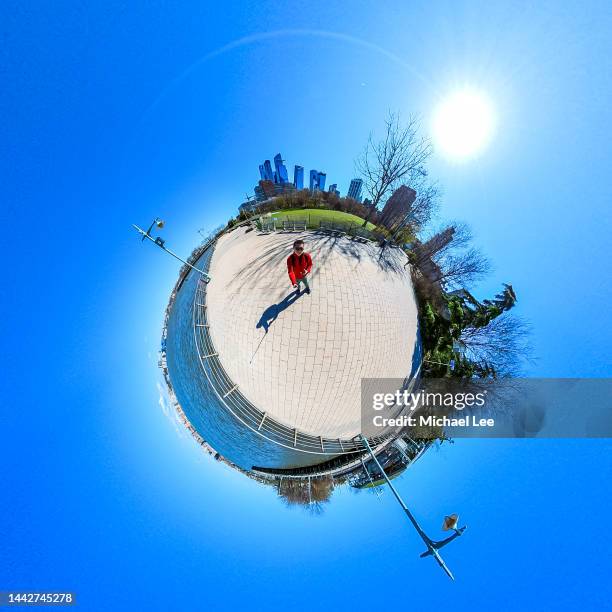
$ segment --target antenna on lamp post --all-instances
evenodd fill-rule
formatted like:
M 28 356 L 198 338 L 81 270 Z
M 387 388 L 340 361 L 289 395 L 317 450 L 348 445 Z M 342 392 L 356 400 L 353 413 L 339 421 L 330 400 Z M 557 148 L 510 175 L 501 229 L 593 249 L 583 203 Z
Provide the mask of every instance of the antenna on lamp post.
M 207 273 L 197 268 L 176 254 L 165 246 L 165 240 L 158 236 L 154 238 L 150 233 L 154 226 L 160 229 L 164 227 L 164 221 L 156 217 L 146 231 L 134 224 L 131 225 L 142 235 L 142 241 L 148 239 L 164 251 L 183 263 L 200 274 L 203 278 L 204 282 L 208 283 L 211 279 Z

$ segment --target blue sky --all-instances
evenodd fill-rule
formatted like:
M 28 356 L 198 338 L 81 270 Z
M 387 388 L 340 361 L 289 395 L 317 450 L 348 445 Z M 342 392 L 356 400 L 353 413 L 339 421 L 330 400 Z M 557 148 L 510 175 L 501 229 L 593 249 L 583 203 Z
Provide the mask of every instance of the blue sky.
M 186 255 L 198 240 L 197 228 L 213 228 L 228 219 L 257 179 L 257 164 L 281 151 L 289 163 L 322 170 L 344 193 L 353 174 L 353 159 L 389 109 L 421 114 L 425 132 L 435 103 L 462 83 L 479 86 L 495 100 L 500 128 L 485 155 L 468 164 L 454 166 L 435 154 L 429 169 L 444 189 L 441 218 L 466 220 L 497 269 L 477 290 L 482 297 L 496 292 L 502 281 L 512 282 L 520 299 L 517 311 L 532 322 L 537 360 L 531 375 L 601 377 L 610 373 L 609 174 L 612 78 L 608 65 L 612 13 L 608 3 L 433 3 L 241 2 L 220 4 L 5 2 L 0 9 L 2 89 L 0 95 L 1 216 L 5 259 L 2 328 L 4 347 L 0 517 L 0 589 L 72 589 L 88 609 L 135 609 L 146 599 L 149 609 L 307 608 L 315 600 L 329 606 L 415 603 L 425 610 L 450 601 L 457 609 L 595 607 L 609 600 L 607 514 L 611 460 L 609 441 L 457 441 L 425 456 L 397 484 L 417 514 L 435 535 L 444 512 L 458 511 L 470 527 L 466 536 L 446 550 L 458 582 L 451 584 L 430 560 L 417 559 L 422 548 L 391 497 L 338 492 L 323 517 L 285 508 L 271 492 L 209 460 L 160 407 L 156 363 L 163 309 L 179 269 L 175 262 L 139 242 L 129 225 L 163 216 L 168 244 Z

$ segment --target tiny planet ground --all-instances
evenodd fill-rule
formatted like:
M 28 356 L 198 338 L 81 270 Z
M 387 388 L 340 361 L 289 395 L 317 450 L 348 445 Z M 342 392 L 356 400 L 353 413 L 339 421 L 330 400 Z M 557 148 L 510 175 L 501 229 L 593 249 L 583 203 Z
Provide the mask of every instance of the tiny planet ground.
M 360 392 L 362 378 L 405 378 L 411 373 L 417 338 L 417 305 L 412 287 L 406 255 L 398 248 L 381 249 L 376 243 L 354 240 L 346 236 L 323 234 L 314 231 L 261 233 L 241 227 L 221 237 L 217 242 L 210 266 L 211 281 L 207 289 L 207 303 L 211 337 L 224 368 L 246 398 L 261 410 L 280 422 L 310 434 L 333 438 L 350 438 L 360 433 Z M 313 269 L 310 277 L 311 293 L 297 295 L 288 278 L 286 262 L 296 238 L 302 238 L 313 259 Z

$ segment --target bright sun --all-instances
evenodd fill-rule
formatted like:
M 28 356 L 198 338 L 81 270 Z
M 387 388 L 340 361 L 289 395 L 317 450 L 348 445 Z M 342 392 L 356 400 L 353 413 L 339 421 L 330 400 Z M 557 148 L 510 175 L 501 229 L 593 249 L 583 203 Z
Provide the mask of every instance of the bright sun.
M 488 97 L 480 91 L 469 89 L 463 89 L 452 94 L 442 101 L 434 111 L 433 120 L 433 136 L 436 147 L 445 157 L 458 161 L 474 158 L 486 148 L 494 134 L 496 122 L 492 104 Z

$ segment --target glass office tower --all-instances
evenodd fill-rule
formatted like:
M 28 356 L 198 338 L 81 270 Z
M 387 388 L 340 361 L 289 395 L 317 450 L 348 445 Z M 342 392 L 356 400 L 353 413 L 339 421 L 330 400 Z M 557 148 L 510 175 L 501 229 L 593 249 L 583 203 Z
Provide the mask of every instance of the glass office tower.
M 363 183 L 362 179 L 356 178 L 351 180 L 347 196 L 358 201 L 361 201 L 361 192 Z
M 322 172 L 318 172 L 318 189 L 323 191 L 325 187 L 326 178 L 326 174 Z
M 276 172 L 277 180 L 276 182 L 283 184 L 288 182 L 288 173 L 285 165 L 284 165 L 282 157 L 280 153 L 274 156 L 274 161 Z
M 304 170 L 303 166 L 295 165 L 294 168 L 294 178 L 293 183 L 296 189 L 303 189 L 304 179 Z
M 273 181 L 273 172 L 270 160 L 265 160 L 264 164 L 263 165 L 263 174 L 261 175 L 261 179 L 264 180 L 268 180 Z M 261 174 L 261 169 L 260 172 Z

